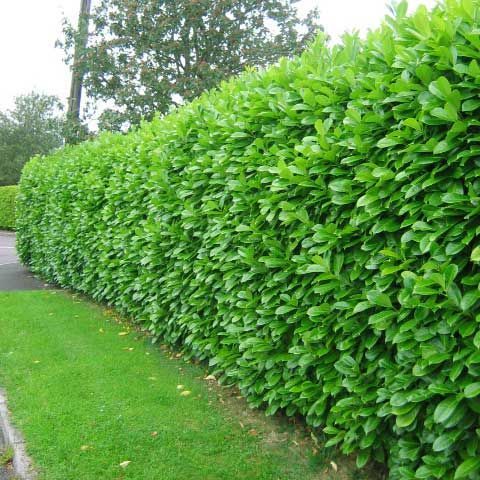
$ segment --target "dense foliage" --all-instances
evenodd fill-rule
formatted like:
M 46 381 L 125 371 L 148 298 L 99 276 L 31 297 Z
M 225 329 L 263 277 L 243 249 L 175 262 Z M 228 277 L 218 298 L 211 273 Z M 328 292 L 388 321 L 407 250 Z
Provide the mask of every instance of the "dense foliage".
M 0 189 L 0 229 L 15 229 L 15 202 L 18 191 L 18 186 L 2 186 Z
M 64 30 L 64 46 L 69 64 L 84 74 L 84 82 L 87 95 L 93 101 L 105 101 L 110 108 L 104 110 L 100 117 L 100 128 L 110 130 L 119 130 L 126 124 L 137 124 L 143 116 L 150 120 L 156 112 L 167 112 L 173 104 L 194 98 L 202 92 L 217 85 L 223 80 L 244 70 L 245 66 L 263 66 L 274 63 L 281 57 L 301 53 L 319 28 L 317 12 L 313 11 L 304 21 L 298 17 L 296 6 L 298 0 L 163 0 L 101 0 L 91 14 L 91 32 L 87 46 L 74 63 L 73 46 L 81 44 L 82 35 L 67 23 Z
M 346 452 L 357 452 L 360 467 L 371 457 L 389 462 L 390 479 L 480 478 L 480 348 L 480 243 L 479 236 L 480 188 L 479 137 L 480 85 L 480 2 L 450 0 L 430 13 L 423 7 L 408 17 L 405 2 L 399 4 L 395 15 L 364 41 L 345 36 L 343 45 L 329 50 L 321 38 L 299 60 L 285 61 L 265 72 L 249 72 L 162 119 L 157 119 L 127 136 L 103 135 L 98 140 L 30 161 L 22 176 L 18 227 L 21 258 L 45 278 L 103 299 L 147 326 L 153 334 L 201 359 L 207 359 L 224 382 L 236 383 L 254 405 L 266 405 L 269 414 L 283 408 L 289 415 L 300 414 L 329 436 L 328 445 L 338 444 Z
M 60 112 L 62 107 L 60 100 L 54 96 L 40 94 L 33 92 L 29 94 L 16 97 L 13 110 L 0 113 L 0 185 L 10 185 L 18 183 L 23 166 L 31 157 L 37 154 L 47 154 L 62 145 L 63 120 Z

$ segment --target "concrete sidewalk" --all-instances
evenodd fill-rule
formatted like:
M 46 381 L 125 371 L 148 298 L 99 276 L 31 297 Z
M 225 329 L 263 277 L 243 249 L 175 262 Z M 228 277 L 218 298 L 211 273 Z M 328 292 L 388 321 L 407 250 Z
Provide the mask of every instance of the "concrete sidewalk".
M 15 234 L 11 232 L 0 231 L 0 291 L 35 290 L 45 288 L 45 284 L 36 278 L 24 267 L 20 263 L 15 250 Z

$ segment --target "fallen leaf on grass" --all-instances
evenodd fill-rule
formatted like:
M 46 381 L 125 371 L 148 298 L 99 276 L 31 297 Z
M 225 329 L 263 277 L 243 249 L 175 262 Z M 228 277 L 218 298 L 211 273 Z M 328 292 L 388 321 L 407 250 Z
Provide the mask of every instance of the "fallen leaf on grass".
M 121 331 L 123 332 L 119 332 L 118 335 L 121 336 L 125 336 L 129 334 L 129 332 L 125 331 Z
M 181 392 L 180 395 L 183 396 L 189 396 L 191 393 L 191 391 L 185 390 Z
M 91 449 L 92 447 L 88 445 L 82 445 L 80 448 L 81 451 L 86 451 Z
M 177 390 L 183 390 L 185 388 L 184 385 L 177 385 Z
M 252 436 L 258 436 L 258 432 L 254 429 L 251 429 L 247 432 Z
M 34 360 L 33 363 L 35 364 L 39 364 L 40 362 L 40 360 Z
M 332 461 L 331 460 L 330 464 L 334 471 L 336 472 L 338 471 L 338 467 L 336 463 Z
M 131 462 L 132 461 L 124 461 L 122 462 L 118 465 L 122 468 L 126 468 Z
M 216 381 L 216 377 L 213 375 L 209 375 L 205 377 L 205 380 L 210 381 Z
M 100 328 L 99 331 L 100 333 L 104 333 L 104 329 L 102 328 Z
M 150 435 L 153 437 L 154 437 L 158 436 L 158 432 L 156 431 L 152 431 Z

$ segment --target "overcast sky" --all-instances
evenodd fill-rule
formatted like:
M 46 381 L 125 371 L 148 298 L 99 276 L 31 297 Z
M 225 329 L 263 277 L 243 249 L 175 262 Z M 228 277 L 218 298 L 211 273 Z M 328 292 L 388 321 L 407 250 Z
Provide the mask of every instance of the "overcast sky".
M 64 102 L 68 94 L 69 84 L 69 72 L 62 60 L 62 52 L 54 47 L 55 41 L 61 36 L 62 22 L 64 15 L 72 19 L 76 18 L 81 0 L 2 0 L 0 10 L 0 60 L 1 64 L 0 85 L 0 111 L 11 107 L 15 96 L 35 90 L 45 93 L 58 95 Z M 335 40 L 345 31 L 358 30 L 362 32 L 379 25 L 383 17 L 387 12 L 386 4 L 388 0 L 301 0 L 299 8 L 302 14 L 314 7 L 320 7 L 321 21 L 327 33 Z M 409 0 L 411 10 L 421 3 L 432 7 L 438 0 Z

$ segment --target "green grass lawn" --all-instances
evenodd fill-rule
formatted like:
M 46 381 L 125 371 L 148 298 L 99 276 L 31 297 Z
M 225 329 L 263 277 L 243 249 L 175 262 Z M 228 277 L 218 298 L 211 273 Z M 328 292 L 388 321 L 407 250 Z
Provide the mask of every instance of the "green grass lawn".
M 40 479 L 57 480 L 143 479 L 148 480 L 269 479 L 296 480 L 359 477 L 352 467 L 352 460 L 335 461 L 336 472 L 325 454 L 285 422 L 264 418 L 262 413 L 251 413 L 242 401 L 205 379 L 205 371 L 151 345 L 145 337 L 117 322 L 113 316 L 100 307 L 77 299 L 66 293 L 42 291 L 0 293 L 0 385 L 7 389 L 14 422 L 25 436 L 29 453 L 40 472 Z

